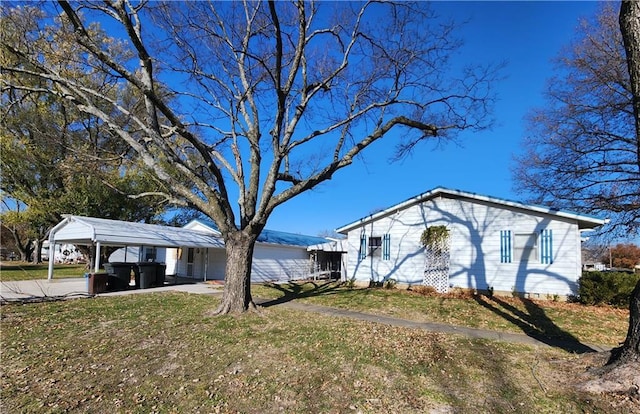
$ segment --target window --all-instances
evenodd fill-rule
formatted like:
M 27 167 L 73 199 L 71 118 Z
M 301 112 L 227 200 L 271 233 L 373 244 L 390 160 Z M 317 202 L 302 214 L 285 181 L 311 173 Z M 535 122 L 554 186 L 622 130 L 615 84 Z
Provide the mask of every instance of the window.
M 512 263 L 512 249 L 511 230 L 504 230 L 500 232 L 500 255 L 501 253 L 500 259 L 501 263 Z
M 552 230 L 546 229 L 541 231 L 540 238 L 540 246 L 541 254 L 540 259 L 543 264 L 553 264 L 553 257 L 552 234 Z
M 378 236 L 371 236 L 373 237 L 369 237 L 369 254 L 373 257 L 381 257 L 382 238 Z
M 524 234 L 515 234 L 513 246 L 514 260 L 517 262 L 530 262 L 538 259 L 538 238 L 536 233 L 528 233 Z
M 382 236 L 373 236 L 367 237 L 363 233 L 360 237 L 359 259 L 362 260 L 368 256 L 373 257 L 380 257 L 384 260 L 390 260 L 391 256 L 390 247 L 391 249 L 390 239 L 390 235 L 386 234 Z

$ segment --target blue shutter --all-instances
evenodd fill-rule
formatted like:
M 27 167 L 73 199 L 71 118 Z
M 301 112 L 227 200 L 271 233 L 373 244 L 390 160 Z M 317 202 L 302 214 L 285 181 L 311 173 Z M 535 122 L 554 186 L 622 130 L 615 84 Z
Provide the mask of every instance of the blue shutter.
M 390 246 L 391 248 L 390 241 L 390 234 L 385 234 L 383 237 L 383 250 L 382 252 L 383 260 L 390 260 Z
M 552 234 L 552 230 L 546 229 L 541 231 L 540 239 L 541 259 L 542 264 L 553 264 L 553 257 Z
M 366 235 L 364 234 L 362 234 L 360 240 L 360 246 L 359 257 L 361 260 L 365 258 L 366 258 L 367 254 L 366 249 L 367 244 L 366 239 Z
M 511 230 L 504 230 L 500 232 L 500 238 L 501 260 L 500 258 L 501 263 L 511 263 L 512 261 L 511 234 Z

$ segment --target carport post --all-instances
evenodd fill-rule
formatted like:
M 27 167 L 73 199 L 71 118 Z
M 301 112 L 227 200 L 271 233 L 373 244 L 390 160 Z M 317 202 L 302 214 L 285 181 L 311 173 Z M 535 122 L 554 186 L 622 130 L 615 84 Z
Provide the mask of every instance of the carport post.
M 57 231 L 65 225 L 69 221 L 69 217 L 65 217 L 65 219 L 53 227 L 49 232 L 49 252 L 48 275 L 48 281 L 51 281 L 53 277 L 53 273 L 55 256 L 55 235 Z
M 51 239 L 50 237 L 49 248 L 49 253 L 48 274 L 48 281 L 52 280 L 53 276 L 53 272 L 55 256 L 55 244 L 52 244 Z
M 95 260 L 94 268 L 94 272 L 97 273 L 99 272 L 100 264 L 99 259 L 100 261 L 100 257 L 101 243 L 98 241 L 96 244 L 95 255 L 94 262 Z

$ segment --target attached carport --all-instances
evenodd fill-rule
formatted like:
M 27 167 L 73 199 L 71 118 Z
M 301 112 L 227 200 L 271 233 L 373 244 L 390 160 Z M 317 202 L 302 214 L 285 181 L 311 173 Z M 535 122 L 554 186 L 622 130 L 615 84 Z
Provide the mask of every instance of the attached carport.
M 62 243 L 91 246 L 95 247 L 94 272 L 98 273 L 100 264 L 96 258 L 100 257 L 100 249 L 105 246 L 123 247 L 132 246 L 143 246 L 167 248 L 180 248 L 184 247 L 205 248 L 219 248 L 224 249 L 224 243 L 222 239 L 214 235 L 198 231 L 181 228 L 140 223 L 136 223 L 114 220 L 68 215 L 49 232 L 49 246 Z M 54 255 L 54 248 L 49 248 L 48 280 L 53 279 Z
M 315 279 L 322 278 L 339 279 L 343 279 L 343 272 L 346 267 L 347 240 L 343 239 L 331 239 L 328 242 L 314 245 L 307 247 L 307 251 L 310 253 L 310 257 L 312 264 L 312 269 L 311 276 Z

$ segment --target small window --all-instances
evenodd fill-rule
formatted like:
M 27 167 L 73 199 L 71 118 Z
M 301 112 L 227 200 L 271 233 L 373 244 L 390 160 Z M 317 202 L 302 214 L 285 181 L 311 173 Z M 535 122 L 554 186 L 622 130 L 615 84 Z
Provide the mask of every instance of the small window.
M 373 236 L 369 238 L 369 254 L 374 257 L 381 257 L 382 238 L 383 237 Z

